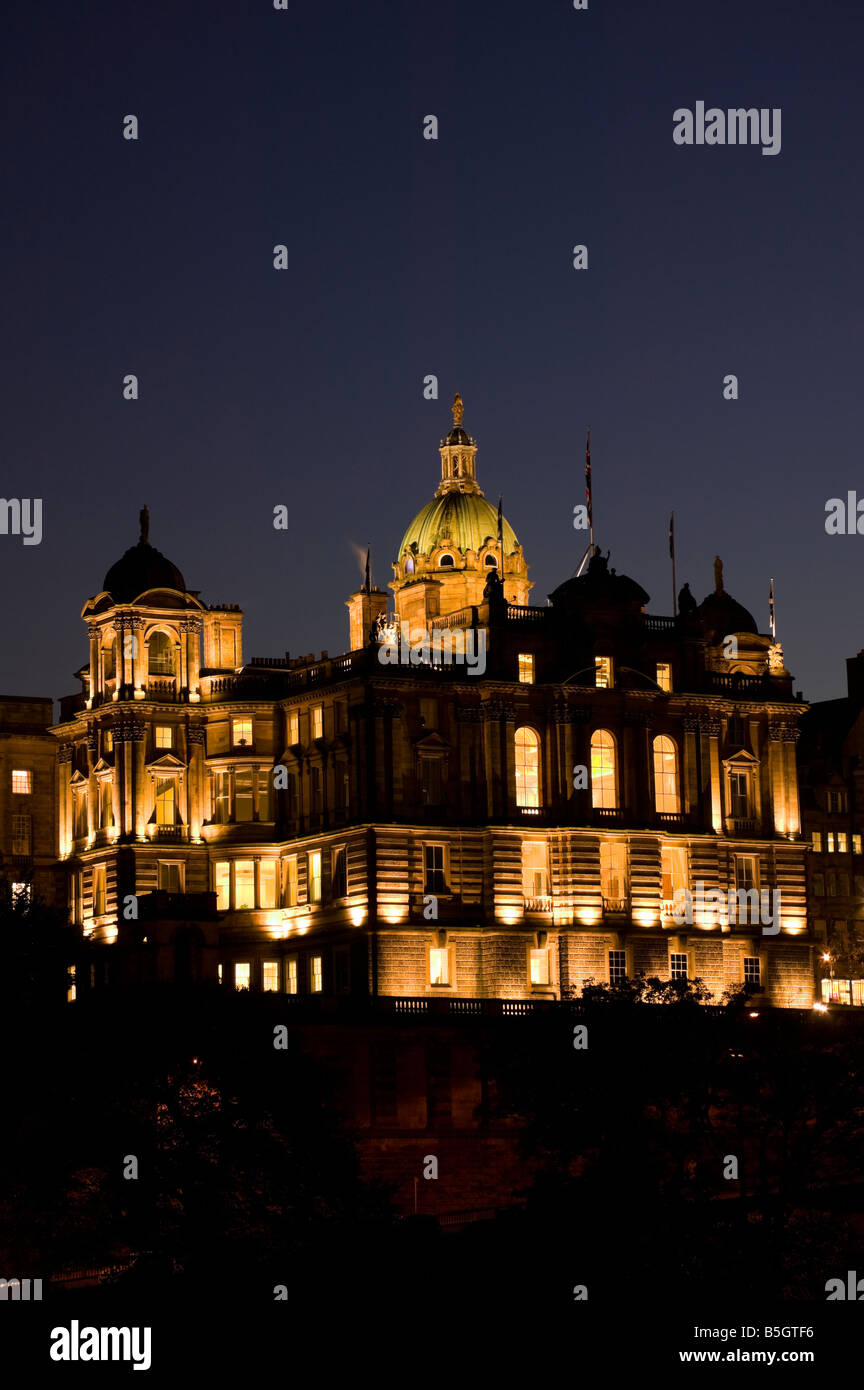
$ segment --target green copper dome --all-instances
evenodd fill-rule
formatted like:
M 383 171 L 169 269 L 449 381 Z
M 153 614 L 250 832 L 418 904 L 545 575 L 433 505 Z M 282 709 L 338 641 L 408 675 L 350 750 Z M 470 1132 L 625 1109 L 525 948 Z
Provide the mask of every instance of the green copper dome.
M 423 507 L 408 527 L 401 543 L 399 557 L 409 548 L 414 554 L 429 555 L 441 542 L 450 541 L 463 553 L 468 550 L 479 551 L 488 540 L 495 545 L 497 536 L 497 508 L 478 492 L 462 492 L 453 490 L 434 498 Z M 504 549 L 507 555 L 517 549 L 518 541 L 512 528 L 504 518 L 503 525 Z

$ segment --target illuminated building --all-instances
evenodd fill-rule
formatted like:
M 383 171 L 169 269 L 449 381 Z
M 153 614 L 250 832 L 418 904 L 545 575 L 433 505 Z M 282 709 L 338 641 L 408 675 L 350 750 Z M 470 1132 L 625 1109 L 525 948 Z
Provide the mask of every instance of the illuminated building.
M 58 725 L 60 844 L 77 921 L 114 979 L 218 978 L 235 987 L 309 993 L 515 1000 L 554 999 L 587 979 L 614 980 L 635 974 L 701 978 L 715 994 L 748 980 L 766 1004 L 810 1007 L 814 974 L 805 900 L 805 848 L 800 835 L 795 748 L 802 713 L 779 649 L 723 587 L 722 566 L 715 562 L 715 588 L 698 607 L 684 591 L 678 617 L 648 616 L 648 595 L 595 549 L 584 573 L 560 583 L 547 607 L 529 607 L 528 568 L 515 533 L 478 488 L 475 443 L 464 429 L 458 397 L 452 429 L 440 446 L 442 481 L 405 533 L 394 562 L 394 612 L 370 578 L 348 600 L 350 650 L 339 657 L 243 659 L 240 609 L 206 605 L 143 533 L 83 608 L 91 644 L 80 695 L 64 700 Z M 713 923 L 709 911 L 676 921 L 675 910 L 695 888 L 709 894 L 781 894 L 780 920 L 765 931 L 757 913 Z M 424 655 L 420 637 L 469 636 L 480 668 L 439 647 Z

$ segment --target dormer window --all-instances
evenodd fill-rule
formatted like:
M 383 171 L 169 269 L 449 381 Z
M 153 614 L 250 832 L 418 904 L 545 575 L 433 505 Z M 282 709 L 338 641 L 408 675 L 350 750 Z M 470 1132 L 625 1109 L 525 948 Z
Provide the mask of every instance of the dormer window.
M 454 557 L 449 554 L 443 554 L 439 559 L 439 568 L 451 568 L 455 566 Z

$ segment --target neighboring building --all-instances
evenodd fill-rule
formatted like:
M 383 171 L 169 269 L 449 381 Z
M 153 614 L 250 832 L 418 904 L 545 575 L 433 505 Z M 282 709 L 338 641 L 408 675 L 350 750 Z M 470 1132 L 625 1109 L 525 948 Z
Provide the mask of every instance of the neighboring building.
M 49 731 L 53 721 L 53 702 L 51 698 L 2 696 L 0 700 L 0 871 L 12 894 L 35 898 L 51 907 L 63 902 L 63 876 L 57 864 L 56 803 L 56 742 Z
M 813 704 L 803 720 L 800 753 L 803 829 L 811 850 L 808 856 L 808 898 L 824 1001 L 864 1006 L 864 651 L 847 660 L 847 697 Z
M 698 608 L 685 590 L 678 618 L 647 616 L 648 595 L 595 550 L 585 573 L 558 586 L 548 607 L 528 607 L 527 565 L 514 533 L 476 484 L 474 442 L 464 430 L 458 397 L 453 428 L 441 445 L 441 484 L 405 533 L 394 568 L 395 613 L 370 579 L 348 599 L 351 650 L 339 657 L 242 660 L 242 615 L 237 607 L 208 607 L 148 540 L 147 526 L 83 608 L 91 644 L 80 695 L 63 700 L 59 724 L 59 837 L 73 915 L 89 948 L 91 981 L 220 977 L 229 986 L 295 993 L 552 1000 L 588 978 L 615 980 L 640 971 L 665 977 L 700 976 L 715 993 L 748 981 L 768 1004 L 810 1006 L 814 968 L 805 906 L 805 850 L 800 835 L 795 748 L 802 713 L 780 650 L 723 588 L 722 567 L 715 563 L 715 589 Z

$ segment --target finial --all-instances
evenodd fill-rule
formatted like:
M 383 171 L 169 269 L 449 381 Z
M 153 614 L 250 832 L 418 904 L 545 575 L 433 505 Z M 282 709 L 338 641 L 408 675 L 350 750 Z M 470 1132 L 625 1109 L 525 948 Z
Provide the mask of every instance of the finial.
M 723 563 L 719 556 L 715 556 L 714 561 L 715 592 L 719 594 L 724 592 L 723 587 Z
M 139 513 L 140 533 L 139 544 L 145 544 L 149 543 L 149 508 L 145 505 Z
M 452 409 L 454 427 L 459 427 L 462 423 L 464 409 L 461 395 L 457 393 L 454 397 Z

